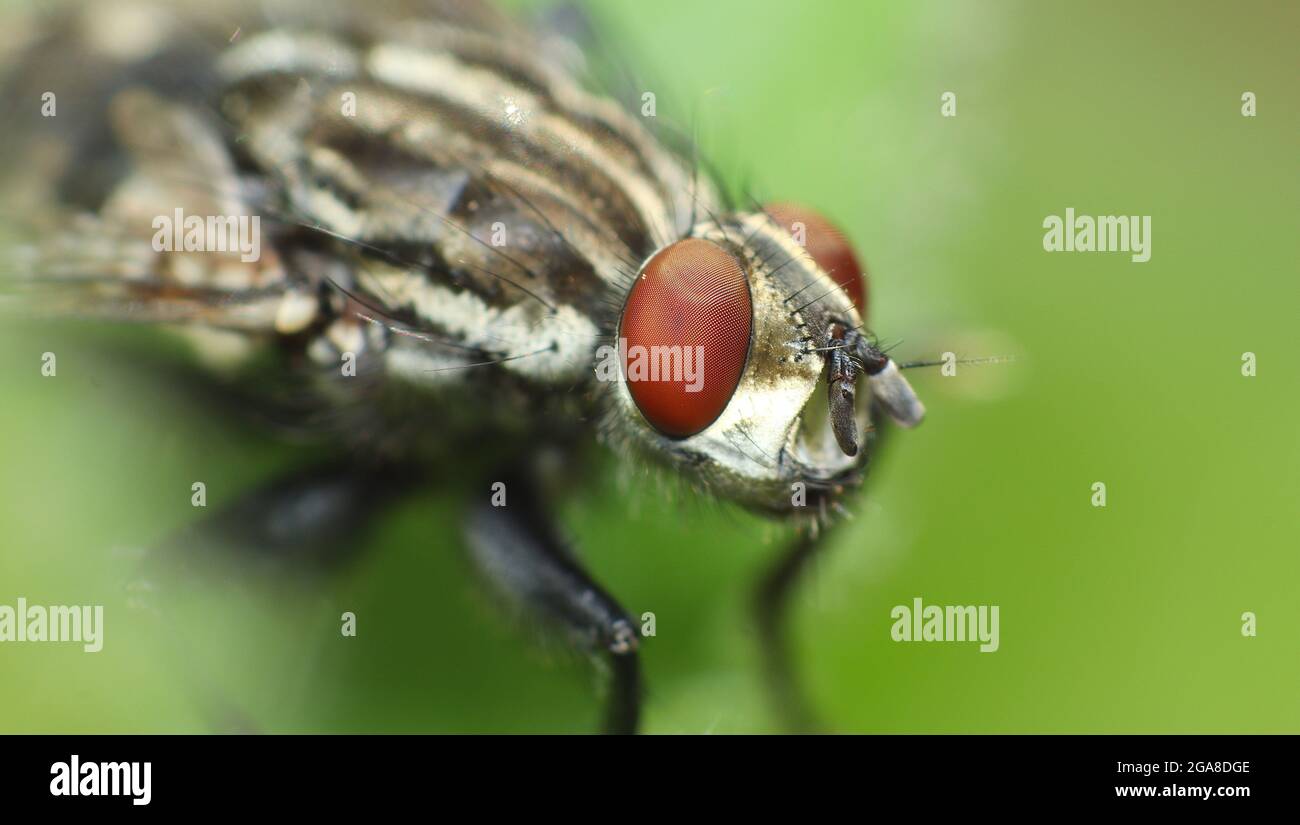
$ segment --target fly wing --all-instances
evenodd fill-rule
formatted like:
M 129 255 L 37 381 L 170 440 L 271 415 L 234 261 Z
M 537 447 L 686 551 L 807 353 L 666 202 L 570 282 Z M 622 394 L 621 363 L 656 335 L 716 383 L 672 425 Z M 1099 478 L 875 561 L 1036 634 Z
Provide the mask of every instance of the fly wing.
M 190 323 L 253 332 L 293 334 L 309 326 L 322 310 L 320 274 L 290 275 L 302 267 L 280 258 L 278 236 L 303 229 L 308 216 L 290 214 L 273 176 L 237 167 L 240 139 L 222 106 L 218 55 L 261 32 L 283 26 L 329 29 L 387 25 L 389 20 L 440 20 L 491 36 L 515 36 L 512 22 L 490 5 L 472 0 L 400 0 L 375 10 L 336 0 L 129 3 L 99 0 L 36 16 L 5 15 L 5 36 L 0 41 L 0 89 L 5 127 L 0 144 L 6 162 L 0 176 L 0 306 L 9 311 L 129 321 Z M 184 222 L 202 219 L 202 230 Z
M 243 182 L 223 141 L 218 118 L 202 107 L 212 86 L 204 68 L 212 49 L 200 26 L 179 35 L 159 19 L 139 18 L 113 4 L 89 4 L 29 30 L 24 47 L 7 56 L 3 83 L 8 109 L 2 148 L 7 161 L 3 182 L 5 235 L 0 275 L 6 308 L 23 314 L 48 314 L 148 322 L 191 322 L 244 330 L 274 329 L 277 309 L 294 290 L 269 242 L 252 249 L 256 194 Z M 186 236 L 185 215 L 204 223 Z M 176 34 L 169 47 L 150 42 Z M 126 18 L 105 14 L 119 10 Z
M 400 0 L 376 9 L 338 0 L 206 3 L 124 3 L 102 0 L 34 19 L 9 15 L 0 49 L 0 97 L 7 109 L 0 150 L 7 161 L 0 173 L 0 300 L 9 311 L 148 322 L 184 322 L 256 332 L 295 334 L 347 302 L 333 287 L 356 290 L 354 277 L 331 278 L 310 250 L 332 246 L 340 261 L 359 253 L 374 240 L 352 231 L 338 232 L 331 218 L 311 210 L 316 182 L 262 139 L 258 126 L 304 114 L 301 95 L 231 99 L 221 57 L 233 51 L 266 68 L 271 78 L 318 100 L 324 77 L 287 65 L 271 31 L 333 32 L 355 42 L 379 42 L 406 31 L 455 32 L 457 37 L 510 54 L 527 36 L 493 5 L 473 0 Z M 390 182 L 400 197 L 384 198 L 447 233 L 458 231 L 437 218 L 464 187 L 465 172 L 458 168 L 427 168 Z M 375 208 L 373 222 L 383 225 L 386 257 L 424 266 L 415 255 L 389 253 L 392 226 L 404 231 L 403 219 Z M 465 258 L 487 254 L 464 229 Z M 281 115 L 260 109 L 283 103 L 289 108 Z M 342 67 L 319 66 L 328 78 Z M 308 243 L 279 242 L 291 235 Z M 305 173 L 326 174 L 312 166 Z
M 85 211 L 73 203 L 48 203 L 29 220 L 18 220 L 8 273 L 11 290 L 26 297 L 26 306 L 34 311 L 131 321 L 191 322 L 236 329 L 293 332 L 311 321 L 310 286 L 289 279 L 269 237 L 277 231 L 276 221 L 264 224 L 254 187 L 242 181 L 220 139 L 205 119 L 144 89 L 132 88 L 117 93 L 109 109 L 109 119 L 126 171 L 108 193 L 97 212 Z

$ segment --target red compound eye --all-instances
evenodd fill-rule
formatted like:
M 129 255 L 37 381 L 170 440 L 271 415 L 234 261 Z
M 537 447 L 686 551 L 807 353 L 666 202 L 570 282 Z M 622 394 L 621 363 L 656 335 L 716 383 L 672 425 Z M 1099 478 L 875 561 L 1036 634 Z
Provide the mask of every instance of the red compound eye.
M 865 320 L 867 313 L 867 293 L 866 274 L 860 265 L 848 240 L 838 227 L 816 211 L 795 204 L 779 203 L 765 206 L 764 210 L 779 224 L 798 239 L 798 224 L 803 227 L 805 249 L 818 265 L 845 290 Z
M 623 373 L 631 396 L 648 422 L 664 435 L 684 438 L 704 430 L 723 412 L 738 384 L 746 361 L 752 325 L 752 305 L 746 277 L 738 261 L 722 247 L 702 239 L 685 239 L 664 248 L 651 258 L 637 278 L 627 298 L 620 325 Z

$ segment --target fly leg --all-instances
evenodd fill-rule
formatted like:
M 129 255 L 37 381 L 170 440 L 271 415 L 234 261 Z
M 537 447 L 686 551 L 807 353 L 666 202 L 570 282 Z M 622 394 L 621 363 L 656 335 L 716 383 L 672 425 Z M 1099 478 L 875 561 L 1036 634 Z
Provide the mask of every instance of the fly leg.
M 784 549 L 776 561 L 761 578 L 755 593 L 754 607 L 758 631 L 763 674 L 774 709 L 785 728 L 797 732 L 815 731 L 820 728 L 802 690 L 793 665 L 787 629 L 791 601 L 802 575 L 825 542 L 825 534 L 810 526 Z
M 129 603 L 148 619 L 185 690 L 195 698 L 199 712 L 214 732 L 256 732 L 260 727 L 217 686 L 219 680 L 185 637 L 184 625 L 172 615 L 186 585 L 225 584 L 229 581 L 297 584 L 335 569 L 357 555 L 364 530 L 385 507 L 416 485 L 419 476 L 413 471 L 388 467 L 363 468 L 341 462 L 291 474 L 254 489 L 175 534 L 147 553 L 135 579 L 127 584 Z
M 419 480 L 413 469 L 388 466 L 360 467 L 344 462 L 301 470 L 258 487 L 168 539 L 158 552 L 158 563 L 187 572 L 213 564 L 230 563 L 255 575 L 300 578 L 339 567 L 357 555 L 360 536 L 384 507 L 391 504 Z
M 787 633 L 791 603 L 803 576 L 825 546 L 836 525 L 833 519 L 820 516 L 803 527 L 800 533 L 781 553 L 760 579 L 755 591 L 753 605 L 758 633 L 763 672 L 771 702 L 783 725 L 791 731 L 817 731 L 820 727 L 797 677 Z M 875 424 L 866 445 L 873 463 L 878 459 L 881 446 L 890 428 L 883 421 L 884 411 L 879 403 L 873 403 L 871 417 Z M 832 509 L 838 509 L 838 504 L 831 503 Z M 820 509 L 824 501 L 814 504 Z
M 536 486 L 518 475 L 506 478 L 504 506 L 494 506 L 487 496 L 469 511 L 466 529 L 467 542 L 475 565 L 511 605 L 556 626 L 579 647 L 603 656 L 608 667 L 609 688 L 604 717 L 604 732 L 620 734 L 636 733 L 640 711 L 641 681 L 637 651 L 639 641 L 635 625 L 624 609 L 588 574 L 547 518 Z

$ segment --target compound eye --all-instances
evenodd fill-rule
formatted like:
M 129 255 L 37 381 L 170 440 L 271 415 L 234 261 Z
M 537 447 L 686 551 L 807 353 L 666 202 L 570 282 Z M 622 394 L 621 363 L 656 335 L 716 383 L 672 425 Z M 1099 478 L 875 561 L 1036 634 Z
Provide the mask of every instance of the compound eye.
M 682 439 L 708 427 L 724 411 L 742 376 L 749 348 L 753 313 L 747 279 L 736 257 L 718 245 L 702 239 L 683 239 L 664 248 L 648 261 L 630 290 L 620 322 L 620 343 L 623 372 L 630 394 L 647 421 L 662 434 Z
M 838 227 L 815 210 L 791 203 L 778 203 L 765 206 L 764 211 L 799 241 L 802 232 L 803 246 L 820 268 L 845 290 L 864 319 L 867 315 L 867 293 L 866 274 L 860 265 L 848 240 Z

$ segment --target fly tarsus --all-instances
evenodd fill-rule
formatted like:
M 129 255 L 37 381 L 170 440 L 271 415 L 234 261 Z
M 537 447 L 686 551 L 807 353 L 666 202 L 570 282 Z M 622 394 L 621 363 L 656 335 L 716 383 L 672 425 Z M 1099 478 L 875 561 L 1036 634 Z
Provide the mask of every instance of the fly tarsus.
M 601 587 L 574 556 L 547 519 L 535 484 L 526 476 L 509 473 L 500 484 L 506 498 L 495 503 L 486 498 L 470 510 L 466 531 L 470 553 L 477 567 L 510 606 L 559 627 L 575 645 L 603 655 L 609 683 L 604 720 L 604 733 L 635 734 L 639 723 L 642 687 L 638 653 L 639 641 L 636 625 L 616 600 Z

